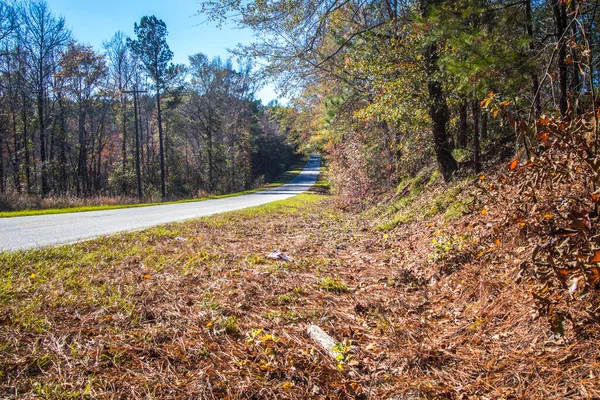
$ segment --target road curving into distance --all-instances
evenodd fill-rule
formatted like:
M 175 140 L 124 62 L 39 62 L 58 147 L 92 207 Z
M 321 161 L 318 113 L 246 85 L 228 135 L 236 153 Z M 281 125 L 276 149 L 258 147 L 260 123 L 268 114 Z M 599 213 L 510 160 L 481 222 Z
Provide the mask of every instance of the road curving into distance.
M 289 198 L 309 190 L 316 181 L 320 167 L 320 156 L 311 155 L 302 172 L 286 185 L 255 193 L 233 197 L 185 203 L 121 209 L 35 216 L 0 218 L 0 252 L 22 250 L 76 242 L 127 231 L 132 231 L 173 222 L 177 222 L 260 205 Z

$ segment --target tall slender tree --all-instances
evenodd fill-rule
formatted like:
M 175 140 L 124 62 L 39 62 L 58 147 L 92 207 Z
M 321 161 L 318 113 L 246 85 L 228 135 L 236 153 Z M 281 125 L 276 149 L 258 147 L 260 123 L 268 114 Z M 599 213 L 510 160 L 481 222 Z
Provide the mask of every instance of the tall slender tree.
M 111 40 L 103 44 L 106 51 L 109 68 L 109 72 L 112 83 L 119 94 L 121 113 L 121 118 L 122 140 L 121 146 L 122 156 L 122 173 L 123 177 L 122 182 L 122 189 L 125 194 L 128 190 L 127 179 L 126 180 L 127 170 L 127 143 L 128 139 L 127 130 L 128 125 L 127 100 L 127 96 L 124 92 L 128 88 L 133 76 L 134 68 L 134 63 L 131 57 L 129 49 L 127 45 L 127 38 L 123 32 L 119 31 L 113 35 Z
M 161 194 L 163 201 L 166 199 L 164 143 L 162 123 L 161 107 L 160 96 L 162 87 L 165 82 L 168 65 L 173 58 L 173 54 L 166 41 L 166 37 L 168 33 L 165 22 L 153 16 L 144 16 L 141 20 L 139 26 L 136 22 L 133 29 L 138 39 L 134 40 L 129 39 L 128 43 L 132 49 L 139 57 L 142 63 L 154 82 L 156 91 L 157 120 L 159 135 L 159 150 L 161 177 Z
M 31 0 L 25 3 L 22 13 L 22 42 L 29 57 L 32 85 L 35 89 L 40 143 L 41 183 L 42 195 L 48 194 L 49 190 L 48 175 L 46 162 L 48 157 L 46 132 L 48 125 L 47 107 L 46 103 L 50 78 L 54 72 L 58 60 L 57 51 L 66 45 L 71 36 L 66 26 L 64 18 L 54 16 L 45 0 Z

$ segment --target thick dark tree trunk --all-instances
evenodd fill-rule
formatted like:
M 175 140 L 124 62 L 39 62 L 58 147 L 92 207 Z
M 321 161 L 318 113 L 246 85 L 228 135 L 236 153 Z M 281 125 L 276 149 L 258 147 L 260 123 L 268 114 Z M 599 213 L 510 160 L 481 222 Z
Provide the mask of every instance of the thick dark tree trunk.
M 445 181 L 450 180 L 453 174 L 458 168 L 458 164 L 451 153 L 451 149 L 446 130 L 446 125 L 448 118 L 448 113 L 446 100 L 441 83 L 434 77 L 439 68 L 437 64 L 439 57 L 437 47 L 437 43 L 434 42 L 427 45 L 424 50 L 424 63 L 428 82 L 429 104 L 429 112 L 432 123 L 432 133 L 434 141 L 434 149 L 438 166 Z M 434 0 L 420 0 L 420 6 L 423 17 L 427 17 L 429 6 L 441 2 Z
M 458 165 L 451 153 L 450 146 L 446 131 L 447 115 L 448 114 L 446 100 L 444 96 L 441 83 L 433 80 L 428 82 L 428 86 L 430 99 L 430 115 L 432 122 L 432 130 L 437 163 L 440 170 L 445 181 L 451 180 L 452 174 L 457 170 Z

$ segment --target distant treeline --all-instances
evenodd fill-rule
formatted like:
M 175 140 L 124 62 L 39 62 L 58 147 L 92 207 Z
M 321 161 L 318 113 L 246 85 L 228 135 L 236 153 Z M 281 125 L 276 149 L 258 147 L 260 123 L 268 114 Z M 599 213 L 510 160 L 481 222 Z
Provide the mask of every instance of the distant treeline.
M 224 193 L 248 189 L 283 172 L 289 165 L 297 147 L 288 138 L 288 130 L 280 122 L 290 111 L 275 104 L 264 106 L 254 96 L 256 86 L 249 63 L 234 67 L 229 60 L 209 59 L 203 54 L 190 56 L 189 66 L 171 64 L 172 54 L 166 41 L 167 29 L 164 23 L 155 17 L 145 17 L 135 25 L 136 38 L 130 39 L 119 31 L 105 43 L 102 52 L 76 42 L 62 17 L 57 17 L 44 0 L 13 2 L 0 1 L 0 192 L 39 194 L 43 196 L 138 196 L 138 173 L 144 198 L 184 197 L 207 193 Z

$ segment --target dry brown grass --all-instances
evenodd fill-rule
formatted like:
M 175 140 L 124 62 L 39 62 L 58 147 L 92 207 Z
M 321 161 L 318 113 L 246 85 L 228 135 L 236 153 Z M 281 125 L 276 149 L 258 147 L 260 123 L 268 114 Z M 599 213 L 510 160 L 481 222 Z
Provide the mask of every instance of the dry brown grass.
M 440 216 L 404 225 L 387 234 L 372 228 L 370 220 L 336 210 L 327 196 L 306 195 L 278 204 L 50 250 L 0 256 L 3 286 L 0 295 L 0 395 L 9 398 L 57 398 L 80 397 L 103 398 L 277 399 L 340 398 L 404 399 L 431 398 L 600 398 L 597 378 L 600 373 L 598 326 L 592 327 L 587 336 L 570 330 L 564 338 L 554 336 L 532 302 L 531 288 L 535 285 L 521 270 L 522 249 L 518 235 L 497 237 L 492 222 L 493 210 L 484 216 L 479 212 L 447 222 Z M 308 324 L 316 324 L 340 341 L 352 341 L 351 357 L 340 369 L 305 334 Z M 294 260 L 290 263 L 266 259 L 266 255 L 277 248 Z M 322 282 L 336 282 L 347 290 L 330 290 Z M 443 247 L 450 239 L 455 245 Z
M 0 211 L 11 211 L 34 210 L 65 208 L 71 208 L 91 206 L 113 206 L 123 204 L 133 204 L 137 203 L 137 199 L 130 197 L 122 197 L 96 196 L 84 198 L 73 196 L 52 196 L 43 198 L 37 195 L 21 193 L 6 193 L 0 195 Z

